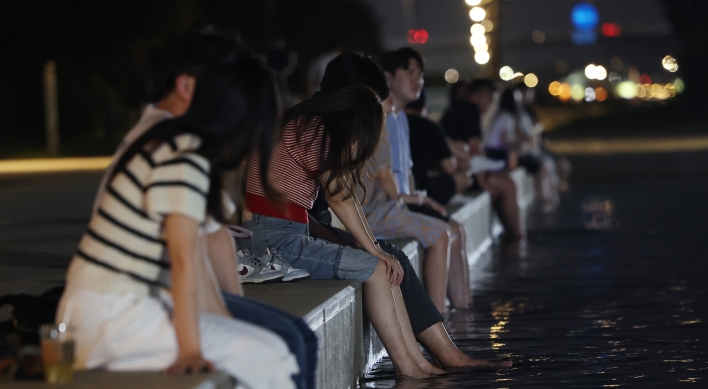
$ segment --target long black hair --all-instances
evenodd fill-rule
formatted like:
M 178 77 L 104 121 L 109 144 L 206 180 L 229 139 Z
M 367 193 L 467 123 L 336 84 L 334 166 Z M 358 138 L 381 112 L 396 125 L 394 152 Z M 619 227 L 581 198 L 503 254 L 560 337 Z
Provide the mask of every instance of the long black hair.
M 363 186 L 361 178 L 367 160 L 372 157 L 379 141 L 384 123 L 384 114 L 380 99 L 375 91 L 367 86 L 356 84 L 339 89 L 329 94 L 317 92 L 313 97 L 294 106 L 285 112 L 283 121 L 287 123 L 294 122 L 298 131 L 297 135 L 300 139 L 304 130 L 313 128 L 308 124 L 316 123 L 315 131 L 323 131 L 324 135 L 321 140 L 320 151 L 320 170 L 316 176 L 321 177 L 324 172 L 329 171 L 329 175 L 324 186 L 328 189 L 333 182 L 338 183 L 332 194 L 337 194 L 343 190 L 347 190 L 347 198 L 353 194 L 356 186 Z M 346 187 L 341 183 L 347 183 Z
M 271 71 L 258 59 L 242 48 L 234 48 L 225 54 L 218 63 L 203 70 L 203 75 L 198 78 L 191 106 L 185 115 L 157 124 L 132 143 L 117 163 L 112 173 L 112 177 L 122 170 L 131 159 L 153 141 L 170 142 L 176 135 L 189 133 L 200 137 L 202 141 L 198 149 L 194 151 L 207 159 L 211 163 L 210 188 L 207 201 L 207 211 L 218 221 L 226 223 L 221 195 L 223 171 L 235 168 L 248 158 L 254 150 L 258 150 L 262 161 L 260 176 L 265 189 L 270 187 L 266 179 L 266 170 L 276 134 L 279 109 L 277 93 Z
M 499 111 L 506 111 L 514 115 L 518 113 L 517 103 L 515 97 L 515 92 L 514 88 L 506 88 L 501 95 L 499 103 Z

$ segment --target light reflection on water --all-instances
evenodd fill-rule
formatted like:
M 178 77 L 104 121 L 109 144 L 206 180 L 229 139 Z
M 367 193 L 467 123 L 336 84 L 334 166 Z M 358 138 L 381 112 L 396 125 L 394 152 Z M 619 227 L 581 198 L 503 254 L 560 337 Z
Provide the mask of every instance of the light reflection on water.
M 427 380 L 394 382 L 391 361 L 382 361 L 362 388 L 527 388 L 570 387 L 574 388 L 647 387 L 673 388 L 691 384 L 695 387 L 708 387 L 708 265 L 708 241 L 696 236 L 696 227 L 708 220 L 708 215 L 696 215 L 698 224 L 691 224 L 675 210 L 654 208 L 650 209 L 635 200 L 652 189 L 626 189 L 622 196 L 612 198 L 607 196 L 566 200 L 564 221 L 547 232 L 532 234 L 526 247 L 497 246 L 473 270 L 474 307 L 469 311 L 452 312 L 447 318 L 446 326 L 458 347 L 470 355 L 481 358 L 514 360 L 514 368 L 500 371 L 459 371 Z M 673 192 L 665 189 L 655 191 L 661 195 L 685 193 L 678 189 Z M 619 225 L 615 212 L 622 209 L 623 226 Z M 665 201 L 680 206 L 683 200 L 667 198 Z

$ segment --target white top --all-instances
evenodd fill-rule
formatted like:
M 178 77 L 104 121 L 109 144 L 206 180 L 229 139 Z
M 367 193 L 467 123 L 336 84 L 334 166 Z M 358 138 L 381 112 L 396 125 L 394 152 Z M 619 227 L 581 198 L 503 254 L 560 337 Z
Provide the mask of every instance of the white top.
M 501 111 L 492 124 L 489 133 L 485 142 L 485 147 L 495 149 L 507 149 L 515 137 L 516 120 L 513 114 L 505 111 Z
M 207 159 L 195 153 L 202 140 L 193 134 L 182 134 L 159 145 L 152 152 L 144 151 L 136 154 L 109 182 L 104 195 L 98 199 L 97 210 L 93 213 L 86 232 L 81 240 L 76 254 L 72 260 L 67 277 L 68 284 L 104 293 L 132 293 L 144 296 L 152 295 L 170 287 L 169 262 L 162 230 L 165 214 L 181 214 L 204 224 L 206 218 L 207 194 L 210 187 L 210 165 Z
M 116 163 L 125 152 L 130 145 L 148 130 L 160 122 L 173 118 L 173 115 L 168 111 L 156 108 L 154 105 L 148 105 L 145 109 L 140 119 L 136 124 L 124 137 L 113 156 L 113 160 L 105 172 L 99 187 L 97 195 L 94 202 L 93 210 L 94 214 L 97 210 L 99 202 L 104 193 L 107 182 Z

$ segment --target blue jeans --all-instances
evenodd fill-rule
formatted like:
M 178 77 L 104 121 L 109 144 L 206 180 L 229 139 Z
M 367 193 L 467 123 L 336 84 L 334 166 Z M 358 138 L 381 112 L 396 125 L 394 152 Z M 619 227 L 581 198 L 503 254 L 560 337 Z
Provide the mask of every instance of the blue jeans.
M 283 311 L 252 299 L 231 294 L 226 292 L 222 292 L 228 309 L 233 317 L 267 329 L 275 333 L 283 339 L 296 358 L 300 368 L 300 373 L 292 378 L 299 389 L 315 389 L 315 375 L 317 364 L 317 339 L 314 333 L 302 319 Z
M 344 247 L 322 240 L 310 237 L 307 224 L 294 222 L 289 220 L 253 214 L 253 220 L 242 222 L 242 226 L 254 232 L 252 246 L 255 255 L 262 255 L 266 248 L 275 248 L 282 258 L 295 268 L 304 269 L 310 273 L 310 279 L 333 280 L 355 280 L 363 282 L 369 279 L 375 270 L 379 260 L 367 252 L 349 247 Z M 239 248 L 248 248 L 251 243 L 247 240 L 239 241 Z

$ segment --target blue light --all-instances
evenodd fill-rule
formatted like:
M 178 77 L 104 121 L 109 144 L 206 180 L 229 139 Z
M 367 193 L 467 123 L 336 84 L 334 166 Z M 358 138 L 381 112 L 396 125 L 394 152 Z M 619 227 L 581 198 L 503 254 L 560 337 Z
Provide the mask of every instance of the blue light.
M 592 30 L 598 25 L 599 21 L 599 14 L 596 8 L 592 4 L 581 2 L 574 6 L 571 13 L 571 19 L 575 27 L 579 30 Z

